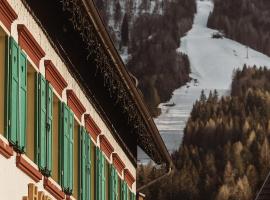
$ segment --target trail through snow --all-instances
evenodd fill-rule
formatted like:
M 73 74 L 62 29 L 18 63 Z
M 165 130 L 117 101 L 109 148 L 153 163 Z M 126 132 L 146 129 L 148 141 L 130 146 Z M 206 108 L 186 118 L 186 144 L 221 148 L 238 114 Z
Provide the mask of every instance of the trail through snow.
M 185 126 L 190 114 L 193 105 L 200 95 L 201 90 L 205 90 L 206 94 L 211 90 L 217 89 L 220 95 L 224 95 L 228 94 L 231 84 L 233 71 L 237 68 L 242 68 L 244 64 L 252 66 L 255 64 L 258 66 L 270 66 L 270 58 L 263 54 L 247 47 L 237 42 L 226 38 L 220 39 L 213 39 L 212 34 L 217 32 L 217 30 L 207 28 L 208 16 L 213 9 L 213 5 L 212 1 L 204 0 L 206 1 L 197 1 L 197 13 L 195 16 L 193 26 L 186 36 L 182 38 L 180 47 L 177 51 L 187 54 L 190 60 L 191 68 L 191 72 L 190 76 L 193 80 L 182 87 L 174 91 L 173 95 L 170 101 L 160 105 L 162 113 L 159 117 L 154 120 L 166 145 L 170 152 L 178 149 L 181 144 Z M 138 159 L 142 162 L 147 158 L 142 151 L 138 151 Z M 174 106 L 168 106 L 168 104 L 174 104 Z

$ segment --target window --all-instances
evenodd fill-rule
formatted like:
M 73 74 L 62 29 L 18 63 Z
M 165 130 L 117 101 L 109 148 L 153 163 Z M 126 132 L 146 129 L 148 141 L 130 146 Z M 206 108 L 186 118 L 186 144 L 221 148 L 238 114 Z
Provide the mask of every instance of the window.
M 131 190 L 129 190 L 129 198 L 127 199 L 131 200 L 135 200 L 136 199 L 136 195 L 134 193 L 133 194 Z
M 114 166 L 112 165 L 110 165 L 110 179 L 109 179 L 110 181 L 109 186 L 110 190 L 109 194 L 110 192 L 110 200 L 118 200 L 118 194 L 119 190 L 118 183 L 118 175 L 116 170 Z
M 126 182 L 122 180 L 121 183 L 121 200 L 128 200 L 128 190 L 127 183 Z
M 61 103 L 57 96 L 54 93 L 53 98 L 53 123 L 52 142 L 52 177 L 57 183 L 61 183 L 59 181 L 59 175 L 60 177 L 59 170 L 59 163 L 60 165 L 59 156 L 59 152 L 60 154 L 59 147 L 59 122 L 60 116 L 59 107 L 61 106 L 60 103 Z
M 96 184 L 95 181 L 97 177 L 96 170 L 96 147 L 92 141 L 91 142 L 91 175 L 92 173 L 91 180 L 91 185 L 90 183 L 91 191 L 91 198 L 92 200 L 95 199 Z
M 27 123 L 26 128 L 27 126 L 26 137 L 26 154 L 33 162 L 35 159 L 35 113 L 35 84 L 36 72 L 32 65 L 28 62 L 27 65 Z
M 38 165 L 41 172 L 46 176 L 51 176 L 52 164 L 52 134 L 53 126 L 52 122 L 53 116 L 53 93 L 52 88 L 48 81 L 44 78 L 42 74 L 36 73 L 36 88 L 35 86 L 36 94 L 36 98 L 35 102 L 36 112 L 35 116 L 36 120 L 36 132 L 35 143 L 36 141 L 35 150 L 36 154 L 35 155 L 35 160 Z
M 74 159 L 73 157 L 74 164 L 73 162 L 74 170 L 73 174 L 74 186 L 76 187 L 73 187 L 73 196 L 77 199 L 79 199 L 79 180 L 79 159 L 80 161 L 79 154 L 79 147 L 80 143 L 79 136 L 80 127 L 77 121 L 75 119 L 74 121 L 74 128 L 73 126 L 74 132 L 74 142 L 73 146 L 74 153 L 73 151 Z
M 23 153 L 25 152 L 26 138 L 25 139 L 26 133 L 26 109 L 27 87 L 27 78 L 26 73 L 27 69 L 27 59 L 25 54 L 21 50 L 18 45 L 12 37 L 10 37 L 9 44 L 10 53 L 9 60 L 9 64 L 7 73 L 7 82 L 6 80 L 7 88 L 7 96 L 6 94 L 7 100 L 7 114 L 8 118 L 7 122 L 8 126 L 7 131 L 8 132 L 7 136 L 9 141 L 16 151 Z
M 5 131 L 4 129 L 5 119 L 5 111 L 4 113 L 5 107 L 5 85 L 5 77 L 6 59 L 8 54 L 7 53 L 8 51 L 6 50 L 7 44 L 7 37 L 4 31 L 0 28 L 0 111 L 1 109 L 0 116 L 0 134 L 3 135 L 4 135 Z
M 130 191 L 130 200 L 136 200 L 136 195 Z
M 79 182 L 80 194 L 80 199 L 85 200 L 83 199 L 87 199 L 87 200 L 91 198 L 91 149 L 92 151 L 91 144 L 91 140 L 89 135 L 83 127 L 80 127 L 80 140 L 79 138 L 80 144 L 80 151 L 79 156 L 80 154 L 79 160 L 80 178 Z
M 110 178 L 109 180 L 110 174 L 110 168 L 109 163 L 105 158 L 105 188 L 106 196 L 106 200 L 109 200 L 109 194 L 110 182 L 109 183 Z
M 122 197 L 121 196 L 122 187 L 121 189 L 122 181 L 120 177 L 118 177 L 118 200 L 121 200 Z
M 69 194 L 71 195 L 73 191 L 73 172 L 74 166 L 73 167 L 74 152 L 73 147 L 74 139 L 73 141 L 74 132 L 73 134 L 74 128 L 74 115 L 65 103 L 62 102 L 60 110 L 61 114 L 60 127 L 59 135 L 60 143 L 60 172 L 59 172 L 61 177 L 60 179 L 61 185 L 65 193 Z
M 96 148 L 96 199 L 101 200 L 105 200 L 106 198 L 106 184 L 105 167 L 105 158 L 103 154 L 102 153 L 99 148 Z

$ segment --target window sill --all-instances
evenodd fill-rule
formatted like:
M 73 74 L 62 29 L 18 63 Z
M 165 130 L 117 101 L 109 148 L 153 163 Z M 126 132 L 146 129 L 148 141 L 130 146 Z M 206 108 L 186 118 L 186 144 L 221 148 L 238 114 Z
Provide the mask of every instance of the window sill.
M 14 152 L 12 147 L 9 146 L 5 141 L 0 138 L 0 152 L 4 157 L 9 158 L 12 156 L 13 156 L 13 152 Z
M 33 166 L 32 165 L 25 157 L 24 159 L 24 156 L 20 154 L 17 154 L 16 161 L 16 166 L 20 169 L 30 177 L 36 182 L 40 182 L 38 181 L 42 180 L 42 175 L 39 171 L 38 169 L 37 169 Z
M 65 194 L 62 190 L 58 188 L 56 184 L 52 181 L 51 182 L 50 178 L 44 177 L 44 188 L 52 195 L 58 200 L 66 199 L 65 198 Z

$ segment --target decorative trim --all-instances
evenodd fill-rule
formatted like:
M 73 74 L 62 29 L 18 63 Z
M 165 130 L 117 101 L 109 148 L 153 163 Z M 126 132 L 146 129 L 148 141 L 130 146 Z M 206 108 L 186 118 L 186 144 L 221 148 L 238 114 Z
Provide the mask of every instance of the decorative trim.
M 45 76 L 46 78 L 51 84 L 58 94 L 62 97 L 62 93 L 63 91 L 68 85 L 64 78 L 63 77 L 52 62 L 51 60 L 46 60 L 44 61 L 45 69 Z
M 91 118 L 90 114 L 85 114 L 84 117 L 85 121 L 85 125 L 86 129 L 90 134 L 91 136 L 94 140 L 96 143 L 98 135 L 102 134 L 101 133 L 101 130 L 100 129 L 94 121 L 92 117 Z
M 130 188 L 131 188 L 133 184 L 135 181 L 135 179 L 132 175 L 128 169 L 124 169 L 124 180 L 126 181 Z
M 118 172 L 118 173 L 122 175 L 122 171 L 124 170 L 125 166 L 125 165 L 118 155 L 117 153 L 113 153 L 112 156 L 113 164 L 116 169 Z
M 101 149 L 105 154 L 109 159 L 110 157 L 110 156 L 114 150 L 114 149 L 105 136 L 106 135 L 100 135 L 100 147 Z
M 44 177 L 44 180 L 43 185 L 46 190 L 58 200 L 66 199 L 65 198 L 65 193 L 60 189 L 51 181 L 50 180 L 48 177 Z
M 45 56 L 45 52 L 43 50 L 34 38 L 30 32 L 26 27 L 25 25 L 21 24 L 19 24 L 17 28 L 18 30 L 18 36 L 19 44 L 21 47 L 21 48 L 25 50 L 28 55 L 32 60 L 37 67 L 39 68 L 39 63 L 42 57 L 43 58 Z
M 0 138 L 0 153 L 7 158 L 11 158 L 9 157 L 13 156 L 13 148 L 7 144 Z
M 73 90 L 67 90 L 67 103 L 70 108 L 71 108 L 74 113 L 78 118 L 80 121 L 81 119 L 81 117 L 86 111 L 85 107 L 83 105 L 75 94 Z
M 131 128 L 129 134 L 133 134 L 137 136 L 137 141 L 146 153 L 158 164 L 164 163 L 164 157 L 154 141 L 152 134 L 157 134 L 156 128 L 153 121 L 149 120 L 151 117 L 145 105 L 143 104 L 141 95 L 139 95 L 126 70 L 120 58 L 112 44 L 108 35 L 103 27 L 102 22 L 98 14 L 92 1 L 91 1 L 86 5 L 80 0 L 67 0 L 62 1 L 63 11 L 70 13 L 70 20 L 75 30 L 79 32 L 83 42 L 87 45 L 85 48 L 88 52 L 88 57 L 95 57 L 94 61 L 97 68 L 97 74 L 103 76 L 104 86 L 114 101 L 114 105 L 118 105 L 122 108 L 121 112 L 127 114 L 127 120 Z M 90 16 L 87 10 L 93 8 L 93 15 Z
M 2 22 L 10 32 L 11 30 L 11 25 L 14 20 L 18 18 L 17 14 L 16 13 L 12 8 L 7 1 L 8 0 L 0 0 L 0 19 Z
M 40 172 L 34 167 L 24 158 L 23 157 L 21 154 L 17 154 L 16 161 L 16 166 L 24 172 L 36 182 L 40 182 L 38 181 L 42 180 L 42 176 L 41 172 Z

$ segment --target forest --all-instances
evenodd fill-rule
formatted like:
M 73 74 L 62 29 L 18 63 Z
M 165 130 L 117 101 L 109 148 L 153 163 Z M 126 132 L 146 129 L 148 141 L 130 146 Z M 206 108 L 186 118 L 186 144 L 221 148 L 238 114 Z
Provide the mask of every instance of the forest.
M 127 68 L 139 81 L 139 87 L 150 110 L 153 116 L 159 115 L 158 105 L 162 102 L 165 102 L 169 100 L 174 90 L 189 81 L 190 65 L 187 55 L 175 52 L 180 45 L 180 38 L 184 36 L 186 32 L 190 30 L 192 26 L 194 14 L 196 11 L 196 4 L 195 0 L 164 0 L 162 4 L 162 12 L 155 11 L 152 13 L 143 12 L 149 5 L 150 1 L 143 0 L 140 6 L 139 16 L 134 17 L 134 11 L 130 8 L 124 13 L 119 13 L 123 9 L 119 1 L 115 4 L 113 20 L 119 20 L 114 24 L 121 24 L 119 32 L 120 41 L 118 41 L 116 33 L 110 32 L 120 53 L 127 49 L 129 57 L 127 61 Z M 108 26 L 108 30 L 113 30 L 110 26 L 108 13 L 104 12 L 106 3 L 102 3 L 103 0 L 100 0 L 96 3 L 102 12 L 103 19 Z
M 214 0 L 214 8 L 213 12 L 209 15 L 208 27 L 222 31 L 227 37 L 239 42 L 250 47 L 267 55 L 270 56 L 270 1 L 268 0 Z
M 184 132 L 184 138 L 179 150 L 175 151 L 172 156 L 176 169 L 173 175 L 144 191 L 148 200 L 162 200 L 166 199 L 171 200 L 183 199 L 188 200 L 253 200 L 270 170 L 270 148 L 269 144 L 270 136 L 270 71 L 264 67 L 249 67 L 245 65 L 242 70 L 236 70 L 234 73 L 230 95 L 219 97 L 217 91 L 210 92 L 208 96 L 202 91 L 200 99 L 195 103 Z M 146 166 L 142 165 L 138 167 L 138 185 L 142 185 L 151 179 L 158 176 L 166 170 L 161 167 L 155 167 L 150 164 Z

